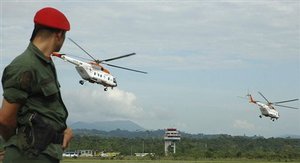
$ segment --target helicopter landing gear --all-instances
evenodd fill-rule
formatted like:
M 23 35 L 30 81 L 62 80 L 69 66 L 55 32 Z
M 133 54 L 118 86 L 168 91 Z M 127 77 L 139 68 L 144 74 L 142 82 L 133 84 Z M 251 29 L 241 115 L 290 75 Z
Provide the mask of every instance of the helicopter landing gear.
M 85 81 L 81 80 L 78 82 L 82 85 L 85 83 L 83 82 Z
M 105 86 L 104 91 L 107 91 L 108 88 L 106 87 Z

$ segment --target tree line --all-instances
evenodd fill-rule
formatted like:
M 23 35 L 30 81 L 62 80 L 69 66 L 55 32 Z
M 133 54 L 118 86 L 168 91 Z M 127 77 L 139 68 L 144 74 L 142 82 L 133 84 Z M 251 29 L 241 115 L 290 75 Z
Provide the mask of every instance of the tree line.
M 176 154 L 170 153 L 169 152 L 168 157 L 174 159 L 205 159 L 212 158 L 210 159 L 227 158 L 241 158 L 254 159 L 287 160 L 300 159 L 300 139 L 284 138 L 272 138 L 254 137 L 239 136 L 219 135 L 218 137 L 212 138 L 200 138 L 182 137 L 180 141 L 176 143 Z M 162 137 L 143 137 L 145 138 L 138 137 L 134 138 L 118 137 L 107 137 L 87 135 L 76 135 L 72 141 L 68 150 L 79 150 L 85 149 L 108 152 L 120 152 L 122 157 L 130 156 L 134 156 L 134 153 L 156 153 L 152 159 L 156 159 L 165 157 L 164 148 L 164 141 Z

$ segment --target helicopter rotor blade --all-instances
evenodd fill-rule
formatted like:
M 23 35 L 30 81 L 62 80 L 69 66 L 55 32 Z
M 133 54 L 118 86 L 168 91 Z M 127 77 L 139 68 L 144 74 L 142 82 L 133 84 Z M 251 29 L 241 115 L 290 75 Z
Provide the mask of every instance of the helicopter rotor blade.
M 106 63 L 101 63 L 112 67 L 113 67 L 127 70 L 136 72 L 141 73 L 147 74 L 147 72 L 142 71 L 128 68 L 114 65 Z
M 268 103 L 269 104 L 273 104 L 267 100 L 267 99 L 262 93 L 258 92 Z
M 273 102 L 273 104 L 276 104 L 290 102 L 300 100 L 298 99 L 291 99 L 293 100 L 288 100 L 276 102 Z
M 131 56 L 134 55 L 136 55 L 136 53 L 131 53 L 129 54 L 128 54 L 116 57 L 103 60 L 100 60 L 100 64 L 102 62 L 106 62 L 118 59 Z
M 300 109 L 298 108 L 289 106 L 281 105 L 273 104 L 276 106 L 288 108 L 293 109 Z
M 68 37 L 68 39 L 72 42 L 83 51 L 96 62 L 98 63 L 100 61 L 96 59 L 91 55 L 84 49 L 73 40 L 72 39 Z

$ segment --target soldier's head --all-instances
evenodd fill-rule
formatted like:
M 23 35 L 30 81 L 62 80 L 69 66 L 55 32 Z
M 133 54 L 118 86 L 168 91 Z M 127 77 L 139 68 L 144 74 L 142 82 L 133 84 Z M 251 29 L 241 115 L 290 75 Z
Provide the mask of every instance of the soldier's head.
M 45 7 L 47 8 L 43 8 L 36 12 L 35 16 L 34 17 L 34 29 L 31 36 L 30 41 L 35 41 L 33 40 L 37 37 L 43 38 L 41 39 L 46 39 L 50 37 L 53 37 L 57 39 L 55 47 L 55 51 L 59 51 L 61 48 L 63 44 L 65 37 L 66 32 L 70 30 L 70 24 L 68 20 L 64 14 L 58 10 L 54 8 L 50 7 Z

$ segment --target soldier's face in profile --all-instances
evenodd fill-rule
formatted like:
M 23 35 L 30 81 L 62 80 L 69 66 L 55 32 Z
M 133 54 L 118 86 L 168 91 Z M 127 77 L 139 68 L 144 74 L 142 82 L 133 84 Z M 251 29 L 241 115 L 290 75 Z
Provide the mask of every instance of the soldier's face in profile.
M 66 32 L 64 31 L 60 31 L 62 32 L 57 33 L 57 44 L 55 49 L 56 53 L 57 51 L 58 53 L 63 45 L 65 38 Z

